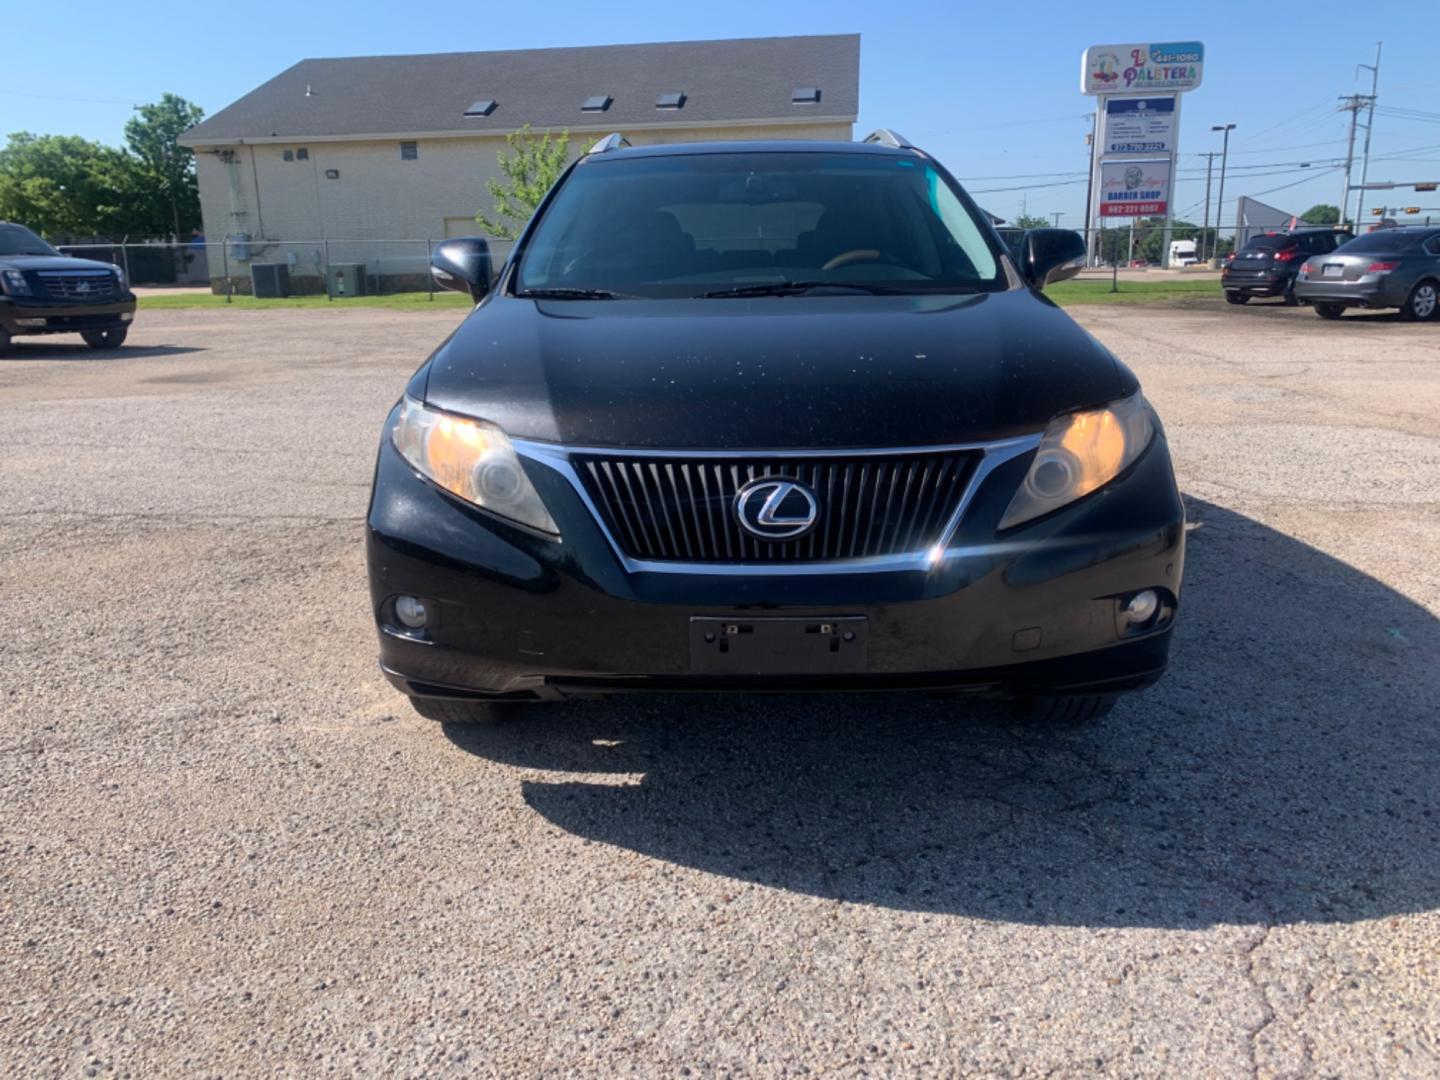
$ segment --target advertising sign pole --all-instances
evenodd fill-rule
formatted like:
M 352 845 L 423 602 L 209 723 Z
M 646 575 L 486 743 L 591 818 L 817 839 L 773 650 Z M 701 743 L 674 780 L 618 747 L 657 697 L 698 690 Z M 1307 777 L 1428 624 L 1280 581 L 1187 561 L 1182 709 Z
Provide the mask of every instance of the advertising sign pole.
M 1169 179 L 1166 188 L 1166 201 L 1165 220 L 1161 248 L 1161 266 L 1166 269 L 1170 268 L 1171 258 L 1171 245 L 1173 238 L 1174 204 L 1174 195 L 1178 158 L 1178 135 L 1180 128 L 1180 118 L 1182 94 L 1176 94 L 1174 98 L 1174 125 L 1175 137 L 1172 142 L 1169 155 L 1170 162 Z
M 1109 215 L 1163 217 L 1161 263 L 1168 268 L 1174 231 L 1174 204 L 1178 159 L 1180 97 L 1199 86 L 1203 80 L 1204 46 L 1199 41 L 1160 43 L 1100 45 L 1087 48 L 1081 57 L 1081 92 L 1097 98 L 1095 143 L 1092 149 L 1092 167 L 1095 176 L 1088 193 L 1087 213 L 1094 221 Z
M 1090 127 L 1090 190 L 1086 194 L 1086 203 L 1084 207 L 1084 240 L 1089 246 L 1090 255 L 1089 264 L 1096 267 L 1100 261 L 1100 139 L 1104 130 L 1104 98 L 1095 98 L 1094 103 L 1094 119 Z

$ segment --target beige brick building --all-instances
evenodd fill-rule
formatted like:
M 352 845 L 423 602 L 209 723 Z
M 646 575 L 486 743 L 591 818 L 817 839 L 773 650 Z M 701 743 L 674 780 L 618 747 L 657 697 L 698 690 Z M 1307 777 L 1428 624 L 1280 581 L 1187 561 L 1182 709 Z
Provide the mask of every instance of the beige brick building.
M 478 234 L 475 212 L 490 209 L 485 180 L 498 174 L 497 152 L 505 148 L 505 136 L 528 123 L 536 130 L 569 130 L 572 157 L 609 131 L 622 131 L 632 144 L 741 139 L 851 139 L 858 106 L 859 36 L 841 35 L 498 52 L 304 60 L 192 129 L 180 141 L 195 150 L 211 278 L 218 283 L 226 272 L 243 288 L 254 262 L 286 262 L 296 291 L 319 291 L 324 265 L 362 263 L 372 284 L 424 280 L 427 244 L 450 236 Z

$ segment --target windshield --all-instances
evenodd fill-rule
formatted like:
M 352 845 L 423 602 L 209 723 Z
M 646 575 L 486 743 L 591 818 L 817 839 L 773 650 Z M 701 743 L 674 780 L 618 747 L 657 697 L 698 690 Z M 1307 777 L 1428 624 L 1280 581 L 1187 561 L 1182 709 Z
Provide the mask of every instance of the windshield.
M 977 211 L 925 160 L 853 153 L 796 152 L 734 153 L 589 160 L 573 171 L 541 218 L 519 264 L 516 292 L 532 290 L 599 290 L 623 296 L 684 297 L 739 291 L 750 293 L 793 282 L 807 288 L 907 293 L 995 291 L 1009 285 Z
M 13 255 L 58 255 L 57 251 L 29 230 L 21 226 L 10 224 L 0 224 L 0 256 Z
M 1337 253 L 1352 254 L 1403 253 L 1415 247 L 1428 235 L 1420 232 L 1411 233 L 1401 232 L 1397 230 L 1379 230 L 1358 237 L 1342 245 Z

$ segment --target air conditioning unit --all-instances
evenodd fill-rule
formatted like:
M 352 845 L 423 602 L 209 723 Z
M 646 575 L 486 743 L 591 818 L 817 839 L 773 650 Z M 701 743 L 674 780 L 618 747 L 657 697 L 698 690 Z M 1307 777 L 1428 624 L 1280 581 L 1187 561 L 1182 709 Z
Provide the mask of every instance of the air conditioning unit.
M 289 267 L 283 263 L 251 263 L 252 291 L 255 298 L 283 298 L 290 296 Z
M 334 263 L 328 267 L 331 297 L 365 296 L 366 286 L 366 268 L 364 264 Z

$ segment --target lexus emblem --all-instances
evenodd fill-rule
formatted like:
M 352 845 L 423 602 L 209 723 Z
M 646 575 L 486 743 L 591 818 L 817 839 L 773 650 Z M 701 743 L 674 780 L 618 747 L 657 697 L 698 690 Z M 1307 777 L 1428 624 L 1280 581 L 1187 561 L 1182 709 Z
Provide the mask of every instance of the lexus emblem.
M 814 492 L 800 481 L 782 477 L 764 477 L 751 481 L 740 488 L 734 499 L 735 512 L 741 528 L 755 537 L 773 541 L 793 539 L 811 531 L 819 517 L 819 506 Z

